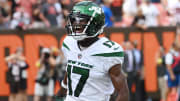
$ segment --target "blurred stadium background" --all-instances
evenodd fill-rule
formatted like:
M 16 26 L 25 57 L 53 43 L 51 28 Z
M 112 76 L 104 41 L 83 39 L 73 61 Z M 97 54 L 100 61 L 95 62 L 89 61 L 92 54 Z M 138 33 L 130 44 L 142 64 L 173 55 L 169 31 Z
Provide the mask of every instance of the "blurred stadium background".
M 64 71 L 63 67 L 64 67 L 65 62 L 63 62 L 62 54 L 60 48 L 62 44 L 63 40 L 66 35 L 65 27 L 66 21 L 66 17 L 69 13 L 73 5 L 78 2 L 84 0 L 0 0 L 0 70 L 0 101 L 29 101 L 33 101 L 34 91 L 35 93 L 35 82 L 37 77 L 38 71 L 38 66 L 37 62 L 41 56 L 42 51 L 43 47 L 49 48 L 52 54 L 56 57 L 60 57 L 62 59 L 55 58 L 56 61 L 59 61 L 56 67 L 59 74 L 55 81 L 54 93 L 55 95 L 60 88 L 59 80 L 62 80 Z M 180 0 L 90 0 L 95 2 L 101 6 L 105 12 L 106 20 L 107 25 L 104 32 L 101 36 L 106 36 L 112 40 L 122 45 L 125 50 L 132 50 L 135 48 L 141 52 L 141 57 L 139 61 L 139 69 L 135 70 L 136 73 L 138 73 L 138 78 L 134 79 L 130 90 L 132 94 L 133 100 L 131 101 L 165 101 L 161 95 L 162 89 L 168 89 L 167 85 L 167 75 L 165 72 L 161 72 L 166 68 L 161 57 L 165 56 L 171 48 L 173 43 L 176 41 L 179 43 L 180 27 L 178 27 L 178 23 L 180 23 Z M 27 70 L 27 89 L 23 90 L 24 95 L 18 92 L 20 95 L 20 100 L 8 100 L 8 96 L 12 95 L 8 81 L 8 66 L 6 62 L 6 57 L 16 53 L 19 46 L 24 49 L 23 56 L 27 59 L 25 60 L 29 66 L 26 70 Z M 167 94 L 167 101 L 177 101 L 177 97 L 178 93 L 176 92 L 170 92 L 171 94 Z M 22 100 L 21 96 L 28 97 Z M 48 100 L 45 98 L 40 99 L 43 101 Z M 163 77 L 163 82 L 158 80 Z M 56 101 L 53 98 L 52 101 Z M 158 68 L 160 66 L 163 68 Z

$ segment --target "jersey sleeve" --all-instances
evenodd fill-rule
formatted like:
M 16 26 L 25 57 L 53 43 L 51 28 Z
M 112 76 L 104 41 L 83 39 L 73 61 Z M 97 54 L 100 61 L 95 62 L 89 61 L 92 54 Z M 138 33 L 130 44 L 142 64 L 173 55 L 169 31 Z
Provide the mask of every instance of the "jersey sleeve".
M 115 65 L 120 64 L 121 64 L 121 67 L 124 61 L 124 52 L 123 48 L 119 44 L 108 39 L 104 37 L 105 38 L 101 38 L 101 40 L 98 45 L 98 46 L 94 52 L 92 56 L 96 56 L 97 62 L 98 60 L 100 65 L 101 63 L 103 67 L 102 68 L 103 72 L 104 72 L 108 73 L 110 68 Z
M 115 52 L 108 54 L 112 56 L 113 57 L 107 57 L 105 60 L 104 66 L 104 70 L 105 72 L 109 72 L 110 68 L 112 68 L 114 65 L 121 64 L 121 67 L 124 61 L 124 52 L 122 48 L 118 51 L 115 51 Z
M 70 44 L 69 40 L 70 40 L 68 36 L 66 36 L 62 44 L 62 45 L 61 49 L 65 57 L 67 57 L 67 53 L 70 51 L 70 47 L 69 42 Z

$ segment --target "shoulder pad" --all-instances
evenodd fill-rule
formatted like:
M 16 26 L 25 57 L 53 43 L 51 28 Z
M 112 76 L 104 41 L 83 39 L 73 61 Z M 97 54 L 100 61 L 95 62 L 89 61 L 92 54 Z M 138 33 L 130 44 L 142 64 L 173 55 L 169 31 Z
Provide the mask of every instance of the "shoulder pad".
M 74 43 L 75 40 L 70 36 L 66 36 L 63 42 L 62 47 L 63 48 L 70 51 L 71 49 L 71 44 Z
M 102 38 L 99 44 L 98 49 L 96 49 L 97 51 L 92 54 L 92 56 L 96 56 L 111 57 L 123 57 L 124 55 L 123 48 L 117 43 L 110 40 L 106 38 Z

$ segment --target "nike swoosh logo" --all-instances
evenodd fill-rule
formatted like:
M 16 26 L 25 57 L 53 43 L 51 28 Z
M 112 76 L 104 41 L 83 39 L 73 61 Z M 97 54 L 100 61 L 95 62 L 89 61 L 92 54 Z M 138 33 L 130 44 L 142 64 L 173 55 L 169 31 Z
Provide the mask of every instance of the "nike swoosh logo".
M 116 48 L 113 49 L 116 50 L 120 48 L 118 47 Z

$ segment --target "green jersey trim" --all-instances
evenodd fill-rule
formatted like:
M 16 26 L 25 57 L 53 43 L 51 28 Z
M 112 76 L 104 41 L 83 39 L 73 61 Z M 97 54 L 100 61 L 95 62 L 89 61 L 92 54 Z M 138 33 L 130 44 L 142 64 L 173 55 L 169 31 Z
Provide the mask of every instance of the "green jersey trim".
M 103 53 L 91 55 L 93 56 L 97 56 L 110 57 L 124 57 L 124 52 L 115 52 L 111 53 Z
M 70 49 L 63 41 L 63 44 L 62 45 L 67 49 L 70 51 Z

